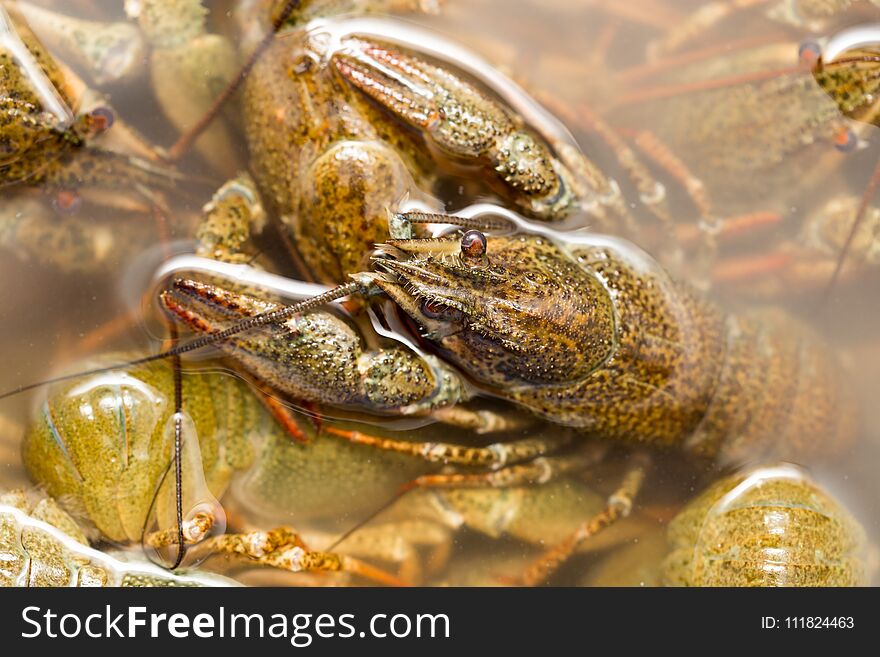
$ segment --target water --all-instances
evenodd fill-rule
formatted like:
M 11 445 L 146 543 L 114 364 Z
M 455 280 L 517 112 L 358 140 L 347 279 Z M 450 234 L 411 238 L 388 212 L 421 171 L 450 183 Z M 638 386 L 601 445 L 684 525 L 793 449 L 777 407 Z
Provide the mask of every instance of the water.
M 700 210 L 675 177 L 654 164 L 638 144 L 645 130 L 667 142 L 696 176 L 705 179 L 713 205 L 710 219 L 760 211 L 779 216 L 771 225 L 721 244 L 718 256 L 729 263 L 758 255 L 771 264 L 775 247 L 793 240 L 808 216 L 834 197 L 860 197 L 879 153 L 874 127 L 843 121 L 864 147 L 840 155 L 826 134 L 781 154 L 775 163 L 761 163 L 761 156 L 778 148 L 797 116 L 760 122 L 772 98 L 758 106 L 744 104 L 742 114 L 717 112 L 737 105 L 719 89 L 684 89 L 683 85 L 797 66 L 799 44 L 815 37 L 810 30 L 776 23 L 756 11 L 732 17 L 681 47 L 683 52 L 704 53 L 692 59 L 673 59 L 675 66 L 650 68 L 644 53 L 665 29 L 680 24 L 699 2 L 644 0 L 627 4 L 582 0 L 518 3 L 516 12 L 497 0 L 447 1 L 440 16 L 407 16 L 402 19 L 430 29 L 471 50 L 551 107 L 590 158 L 618 181 L 645 233 L 634 240 L 677 274 L 704 285 L 715 262 L 704 249 L 682 259 L 662 238 L 662 226 L 639 201 L 639 192 L 588 117 L 602 116 L 647 163 L 667 191 L 671 215 L 681 234 L 697 243 Z M 185 193 L 168 195 L 174 221 L 156 221 L 150 212 L 105 210 L 86 199 L 73 215 L 61 215 L 59 222 L 79 217 L 107 226 L 114 239 L 105 263 L 94 273 L 69 273 L 22 252 L 18 241 L 9 241 L 0 262 L 0 303 L 4 340 L 0 389 L 6 390 L 51 376 L 91 355 L 120 351 L 144 353 L 157 349 L 165 333 L 153 300 L 153 275 L 170 252 L 188 251 L 198 211 L 230 171 L 247 168 L 247 150 L 234 119 L 224 118 L 233 161 L 214 167 L 194 154 L 181 161 L 180 170 L 196 180 Z M 850 369 L 853 386 L 865 417 L 857 446 L 833 462 L 805 457 L 798 461 L 858 518 L 875 544 L 880 534 L 880 516 L 872 503 L 880 491 L 875 469 L 880 460 L 880 410 L 872 398 L 880 383 L 880 307 L 873 302 L 879 285 L 876 264 L 850 262 L 843 281 L 828 296 L 824 292 L 836 251 L 808 255 L 804 271 L 823 273 L 799 282 L 767 267 L 739 281 L 716 282 L 710 294 L 729 311 L 741 311 L 761 305 L 783 305 L 819 331 Z M 659 519 L 667 520 L 681 500 L 706 481 L 705 468 L 684 465 L 674 456 L 661 456 L 638 506 L 642 514 L 619 532 L 626 547 Z M 156 101 L 145 72 L 133 79 L 103 86 L 119 116 L 154 143 L 168 147 L 178 135 Z M 28 480 L 17 457 L 21 429 L 45 397 L 44 389 L 0 401 L 0 488 L 24 485 Z M 465 565 L 487 551 L 499 570 L 521 568 L 524 557 L 536 554 L 515 541 L 490 542 L 471 531 L 454 537 L 455 548 L 463 582 L 475 576 Z M 37 3 L 97 20 L 125 20 L 119 8 L 89 1 L 56 3 Z M 820 36 L 878 20 L 877 10 L 858 6 L 818 27 Z M 210 29 L 235 35 L 231 2 L 212 3 Z M 288 275 L 296 268 L 279 256 L 283 251 L 270 238 L 259 245 L 274 258 L 275 270 Z M 595 475 L 601 493 L 613 491 L 620 468 L 613 465 Z M 580 581 L 589 558 L 564 573 L 564 582 Z M 450 207 L 459 207 L 464 190 L 457 183 L 448 185 Z M 725 158 L 732 152 L 749 162 L 737 169 Z M 822 97 L 798 96 L 808 110 Z M 296 522 L 296 518 L 269 517 L 265 522 Z M 127 189 L 127 200 L 139 197 Z

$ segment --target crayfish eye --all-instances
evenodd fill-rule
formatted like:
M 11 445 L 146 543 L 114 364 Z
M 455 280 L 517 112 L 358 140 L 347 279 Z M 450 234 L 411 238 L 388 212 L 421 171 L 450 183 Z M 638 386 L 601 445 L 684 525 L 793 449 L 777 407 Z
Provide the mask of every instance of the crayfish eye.
M 854 151 L 858 145 L 859 140 L 855 133 L 850 128 L 845 128 L 838 132 L 834 139 L 834 145 L 836 149 L 842 152 L 847 153 Z
M 442 305 L 425 298 L 421 303 L 420 310 L 422 314 L 430 319 L 440 319 L 445 317 L 447 309 L 442 306 Z
M 78 211 L 82 203 L 81 198 L 76 192 L 69 190 L 60 190 L 53 200 L 54 207 L 61 213 L 71 214 Z
M 90 111 L 89 116 L 95 133 L 99 134 L 109 129 L 115 123 L 115 113 L 111 108 L 104 106 L 100 106 Z
M 818 62 L 821 56 L 822 52 L 821 46 L 816 41 L 808 40 L 801 43 L 798 50 L 798 56 L 799 60 L 802 64 L 812 66 Z
M 469 230 L 462 236 L 460 249 L 462 257 L 468 260 L 482 260 L 487 251 L 487 240 L 484 234 L 477 230 Z

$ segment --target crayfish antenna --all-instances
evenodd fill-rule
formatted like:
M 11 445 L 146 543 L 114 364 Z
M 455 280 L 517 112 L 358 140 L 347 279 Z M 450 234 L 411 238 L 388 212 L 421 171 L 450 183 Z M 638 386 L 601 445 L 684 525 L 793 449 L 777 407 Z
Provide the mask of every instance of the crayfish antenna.
M 326 551 L 330 552 L 334 550 L 352 535 L 367 525 L 382 513 L 396 504 L 405 494 L 415 489 L 411 487 L 406 487 L 399 490 L 381 505 L 340 535 L 331 545 L 326 548 Z
M 827 303 L 840 277 L 848 254 L 861 225 L 867 214 L 868 207 L 880 186 L 880 159 L 879 157 L 875 168 L 862 196 L 857 213 L 843 246 L 836 261 L 835 268 L 822 296 L 822 304 Z
M 144 364 L 177 356 L 217 343 L 239 333 L 274 323 L 282 322 L 297 314 L 307 312 L 341 298 L 363 290 L 363 283 L 356 281 L 352 281 L 333 288 L 328 291 L 295 304 L 250 317 L 227 328 L 204 335 L 189 342 L 149 356 L 125 362 L 52 378 L 25 385 L 0 393 L 0 400 L 46 385 L 74 379 L 83 376 L 102 373 Z
M 215 100 L 203 117 L 191 128 L 187 132 L 183 133 L 169 150 L 167 156 L 169 160 L 174 161 L 183 156 L 188 150 L 196 139 L 206 130 L 229 99 L 235 94 L 263 53 L 267 50 L 279 29 L 299 6 L 301 0 L 288 0 L 281 11 L 273 20 L 272 28 L 257 46 L 227 86 Z

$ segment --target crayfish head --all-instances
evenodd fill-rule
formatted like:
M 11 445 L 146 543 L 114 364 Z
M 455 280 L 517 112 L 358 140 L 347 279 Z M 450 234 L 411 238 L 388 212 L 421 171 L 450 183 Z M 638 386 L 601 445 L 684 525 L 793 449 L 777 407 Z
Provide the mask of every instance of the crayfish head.
M 393 240 L 384 246 L 382 255 L 375 260 L 378 271 L 372 279 L 422 330 L 425 338 L 437 345 L 442 354 L 479 382 L 492 386 L 566 384 L 586 376 L 609 357 L 614 341 L 614 323 L 611 299 L 599 282 L 550 242 L 531 236 L 487 237 L 477 231 L 469 231 L 460 237 L 460 248 L 449 248 L 456 243 L 425 240 Z

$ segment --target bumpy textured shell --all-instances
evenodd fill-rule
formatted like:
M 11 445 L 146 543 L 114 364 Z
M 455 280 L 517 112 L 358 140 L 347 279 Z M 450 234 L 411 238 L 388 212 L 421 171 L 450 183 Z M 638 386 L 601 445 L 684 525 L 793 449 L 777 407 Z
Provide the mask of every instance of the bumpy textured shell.
M 316 436 L 312 423 L 304 415 L 300 427 L 310 439 L 308 444 L 297 443 L 269 417 L 256 393 L 234 376 L 192 371 L 183 375 L 184 411 L 192 418 L 198 438 L 206 482 L 214 495 L 219 499 L 237 470 L 233 493 L 240 506 L 270 522 L 298 522 L 331 516 L 344 523 L 375 508 L 377 501 L 387 499 L 404 483 L 435 468 L 418 459 L 352 444 L 330 435 Z M 54 387 L 24 439 L 23 458 L 32 479 L 68 507 L 89 518 L 105 538 L 122 543 L 139 542 L 146 518 L 160 482 L 171 463 L 171 441 L 166 429 L 173 410 L 173 374 L 168 362 L 154 364 L 82 378 Z M 428 428 L 424 438 L 442 440 L 443 427 Z M 370 432 L 400 438 L 403 433 L 370 426 Z M 113 361 L 125 360 L 120 354 Z
M 464 371 L 497 387 L 501 393 L 558 424 L 581 427 L 603 437 L 679 448 L 729 464 L 841 454 L 857 437 L 860 420 L 846 374 L 829 347 L 809 326 L 779 310 L 761 309 L 726 315 L 718 306 L 667 274 L 649 256 L 624 242 L 597 237 L 597 246 L 568 250 L 540 238 L 494 236 L 489 239 L 490 261 L 507 280 L 491 286 L 472 284 L 471 294 L 516 299 L 523 306 L 540 309 L 540 320 L 528 328 L 535 341 L 506 329 L 523 349 L 498 351 L 539 373 L 556 372 L 557 381 L 504 380 L 495 374 L 512 370 L 501 358 L 484 359 L 486 372 L 477 372 L 473 363 L 481 361 L 475 350 L 457 346 L 471 335 L 479 348 L 484 341 L 479 331 L 460 332 L 442 340 L 443 344 Z M 527 290 L 536 275 L 548 302 L 529 298 Z M 529 315 L 509 313 L 509 325 Z M 580 305 L 568 303 L 573 291 L 582 298 Z M 612 317 L 614 322 L 598 322 L 603 313 Z M 495 310 L 494 300 L 483 305 Z M 482 321 L 488 313 L 474 313 Z
M 304 417 L 299 426 L 310 440 L 305 444 L 295 442 L 281 429 L 273 427 L 259 446 L 253 466 L 238 475 L 232 485 L 231 492 L 237 504 L 271 523 L 290 522 L 297 526 L 310 521 L 321 521 L 327 529 L 338 531 L 373 511 L 384 501 L 390 499 L 402 485 L 420 475 L 435 471 L 436 467 L 417 458 L 376 449 L 370 446 L 354 444 L 326 433 L 316 435 L 310 420 Z M 333 426 L 365 431 L 381 437 L 405 439 L 409 432 L 392 430 L 379 426 L 344 423 Z M 442 440 L 446 428 L 441 425 L 424 427 L 413 435 L 429 440 Z
M 19 51 L 18 39 L 10 32 L 0 39 L 0 186 L 20 182 L 33 176 L 63 155 L 72 143 L 65 139 L 64 129 L 56 129 L 61 118 L 52 115 L 52 108 L 47 107 L 34 85 L 35 81 L 26 67 L 20 64 L 17 58 L 28 55 Z M 33 58 L 36 76 L 41 78 L 37 83 L 53 86 L 59 103 L 72 104 L 61 72 L 53 60 L 40 45 L 33 34 L 14 12 L 9 17 L 4 10 L 0 14 L 0 28 L 14 30 Z
M 68 381 L 54 388 L 25 437 L 22 457 L 31 477 L 49 493 L 90 518 L 105 537 L 118 542 L 139 541 L 155 494 L 172 458 L 172 443 L 166 430 L 174 410 L 172 370 L 166 363 L 156 363 L 124 371 L 116 371 Z M 248 388 L 229 376 L 194 374 L 182 377 L 185 409 L 195 424 L 207 484 L 216 497 L 223 494 L 233 470 L 245 467 L 254 457 L 248 434 L 260 425 L 264 413 Z
M 719 481 L 690 503 L 670 524 L 668 534 L 672 549 L 664 564 L 664 580 L 667 585 L 690 586 L 856 586 L 867 584 L 865 558 L 866 538 L 861 527 L 849 513 L 805 476 L 802 471 L 790 466 L 778 466 L 730 476 Z
M 57 506 L 51 498 L 43 499 L 32 505 L 22 493 L 0 494 L 0 586 L 54 587 L 107 586 L 138 587 L 147 586 L 233 586 L 236 582 L 223 577 L 204 573 L 173 574 L 145 561 L 102 553 L 87 546 L 83 535 L 73 519 Z

